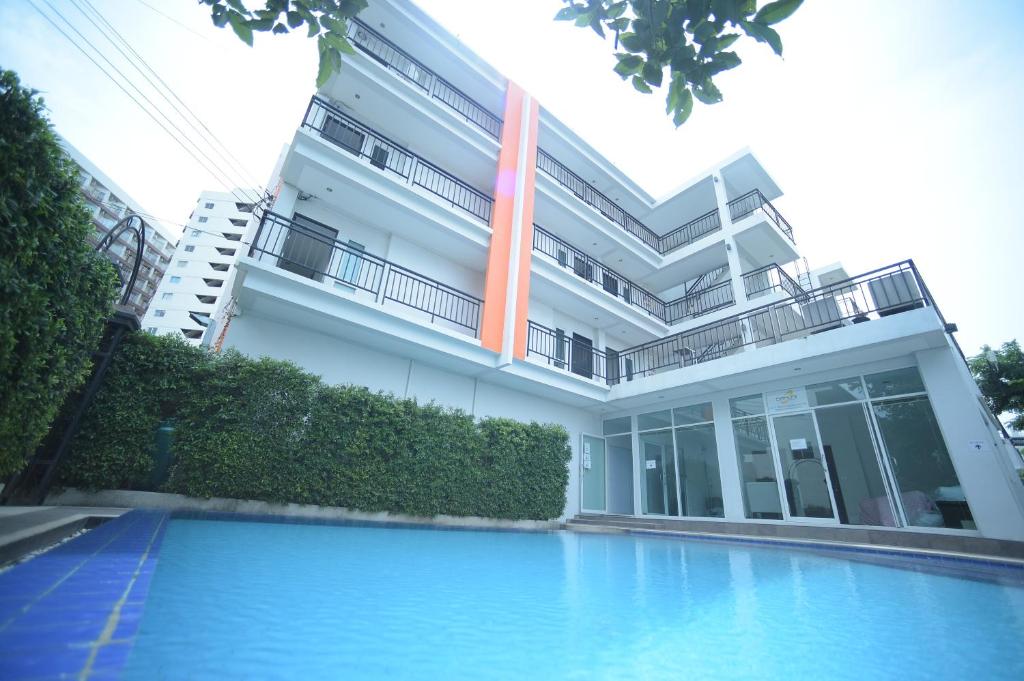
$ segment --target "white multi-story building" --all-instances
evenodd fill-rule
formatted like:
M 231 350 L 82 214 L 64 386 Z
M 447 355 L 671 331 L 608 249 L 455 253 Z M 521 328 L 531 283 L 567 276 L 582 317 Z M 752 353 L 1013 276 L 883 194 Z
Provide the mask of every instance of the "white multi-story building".
M 87 158 L 66 140 L 60 139 L 61 146 L 79 168 L 81 192 L 91 210 L 93 223 L 96 229 L 90 240 L 95 246 L 121 219 L 134 213 L 142 216 L 151 229 L 147 230 L 145 247 L 135 287 L 127 305 L 140 319 L 144 316 L 171 259 L 178 238 L 167 227 L 149 215 L 122 189 L 101 171 Z M 133 267 L 137 248 L 134 235 L 127 232 L 116 240 L 107 253 L 125 278 Z
M 225 284 L 243 247 L 242 239 L 254 208 L 253 204 L 239 200 L 240 192 L 203 191 L 200 196 L 172 258 L 166 275 L 158 287 L 152 304 L 142 323 L 144 331 L 156 334 L 180 334 L 196 346 L 200 344 L 225 290 Z
M 570 433 L 573 453 L 565 517 L 599 514 L 699 521 L 710 528 L 742 526 L 769 535 L 779 528 L 872 528 L 856 536 L 873 542 L 881 530 L 1024 540 L 1024 491 L 1014 471 L 1016 457 L 985 407 L 921 274 L 909 260 L 851 276 L 839 265 L 800 271 L 796 232 L 772 203 L 783 192 L 751 151 L 742 150 L 703 172 L 670 196 L 656 200 L 535 101 L 407 1 L 373 2 L 349 33 L 359 50 L 309 103 L 273 184 L 276 201 L 250 228 L 225 307 L 213 330 L 214 346 L 291 360 L 334 383 L 351 383 L 460 408 L 476 415 L 562 423 Z

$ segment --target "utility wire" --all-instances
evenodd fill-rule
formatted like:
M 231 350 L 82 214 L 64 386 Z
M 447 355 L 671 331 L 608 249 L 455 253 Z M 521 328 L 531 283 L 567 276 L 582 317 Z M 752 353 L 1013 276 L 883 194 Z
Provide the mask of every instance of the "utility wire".
M 133 95 L 79 43 L 64 30 L 32 0 L 28 0 L 29 4 L 50 24 L 73 45 L 103 73 L 190 155 L 214 178 L 230 187 L 234 182 L 225 182 L 224 177 L 215 172 L 208 166 L 144 105 Z M 140 90 L 64 17 L 48 1 L 44 0 L 47 5 L 107 63 L 152 106 L 157 107 Z M 232 192 L 240 201 L 251 202 L 251 198 L 244 199 Z M 165 119 L 182 134 L 180 130 L 161 112 Z
M 184 29 L 205 40 L 209 39 L 204 35 L 198 32 L 157 8 L 150 4 L 144 0 L 135 0 L 140 4 Z
M 97 28 L 149 83 L 201 137 L 213 147 L 219 146 L 222 151 L 217 151 L 245 182 L 239 186 L 253 187 L 262 192 L 262 187 L 247 171 L 244 166 L 198 116 L 131 45 L 89 0 L 81 0 L 109 30 L 109 32 L 97 24 L 84 10 L 77 0 L 71 0 L 79 12 Z M 177 102 L 176 104 L 153 82 L 139 66 L 139 62 L 150 73 Z M 135 60 L 124 52 L 110 36 L 110 32 L 134 55 Z M 195 122 L 190 121 L 188 116 L 182 112 L 178 105 L 182 106 Z

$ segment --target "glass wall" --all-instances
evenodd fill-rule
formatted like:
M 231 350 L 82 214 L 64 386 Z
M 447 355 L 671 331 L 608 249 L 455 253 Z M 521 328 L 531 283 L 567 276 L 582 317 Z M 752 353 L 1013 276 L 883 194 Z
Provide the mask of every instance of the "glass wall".
M 759 394 L 731 399 L 730 402 L 733 430 L 740 471 L 742 493 L 746 517 L 757 519 L 783 519 L 775 465 L 765 412 L 763 396 Z
M 711 403 L 673 409 L 675 444 L 678 466 L 681 504 L 681 515 L 696 517 L 724 517 L 724 513 L 716 438 Z
M 632 442 L 632 429 L 630 417 L 611 419 L 604 422 L 607 488 L 606 511 L 612 514 L 631 515 L 635 514 L 634 501 L 634 464 Z

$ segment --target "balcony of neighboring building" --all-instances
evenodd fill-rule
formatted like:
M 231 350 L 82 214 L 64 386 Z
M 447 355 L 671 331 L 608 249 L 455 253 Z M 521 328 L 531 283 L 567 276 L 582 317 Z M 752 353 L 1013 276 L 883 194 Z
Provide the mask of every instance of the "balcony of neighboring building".
M 485 259 L 490 237 L 490 222 L 493 203 L 493 168 L 486 184 L 475 185 L 384 135 L 367 124 L 343 112 L 321 98 L 314 97 L 290 148 L 282 170 L 282 179 L 299 190 L 301 197 L 311 197 L 433 250 L 440 250 L 472 261 Z
M 297 306 L 286 315 L 315 330 L 342 327 L 347 321 L 358 326 L 344 332 L 372 340 L 373 331 L 401 333 L 411 325 L 434 331 L 433 343 L 443 336 L 444 342 L 459 347 L 478 348 L 484 273 L 470 270 L 436 253 L 429 253 L 392 234 L 355 230 L 343 220 L 323 221 L 330 214 L 320 211 L 318 220 L 299 214 L 291 218 L 267 211 L 262 218 L 248 253 L 237 264 L 244 273 L 233 294 L 243 302 L 242 308 L 280 304 Z M 369 244 L 371 235 L 379 240 Z
M 374 28 L 367 22 L 356 20 L 349 23 L 348 41 L 356 48 L 355 54 L 345 56 L 343 66 L 320 91 L 320 95 L 354 116 L 371 123 L 383 134 L 427 157 L 443 159 L 450 170 L 474 184 L 493 183 L 500 143 L 504 102 L 504 85 L 472 82 L 439 51 L 429 49 L 422 40 L 406 44 L 390 39 L 391 29 Z M 458 86 L 452 81 L 460 78 L 468 82 Z M 427 67 L 426 60 L 436 65 Z

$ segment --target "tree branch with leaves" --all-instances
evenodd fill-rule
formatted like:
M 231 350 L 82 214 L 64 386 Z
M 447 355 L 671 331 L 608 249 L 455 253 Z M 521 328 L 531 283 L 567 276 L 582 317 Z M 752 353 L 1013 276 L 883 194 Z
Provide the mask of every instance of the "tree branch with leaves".
M 648 94 L 667 83 L 666 110 L 677 127 L 683 124 L 692 113 L 694 98 L 707 105 L 722 102 L 723 96 L 713 80 L 717 75 L 740 65 L 742 60 L 731 48 L 743 35 L 768 45 L 780 57 L 783 51 L 781 38 L 772 26 L 791 16 L 804 0 L 780 0 L 758 7 L 756 0 L 563 0 L 566 6 L 555 15 L 556 20 L 573 22 L 580 27 L 589 27 L 603 38 L 614 34 L 617 64 L 613 69 L 624 79 L 629 79 L 637 91 Z
M 268 32 L 275 35 L 305 28 L 309 38 L 316 37 L 319 55 L 319 66 L 317 78 L 317 87 L 322 87 L 332 74 L 340 70 L 342 53 L 354 54 L 354 49 L 347 39 L 348 28 L 347 22 L 368 6 L 367 0 L 266 0 L 263 9 L 248 10 L 241 0 L 199 0 L 201 4 L 210 5 L 212 22 L 218 27 L 230 26 L 238 38 L 250 46 L 254 45 L 254 32 Z

